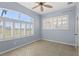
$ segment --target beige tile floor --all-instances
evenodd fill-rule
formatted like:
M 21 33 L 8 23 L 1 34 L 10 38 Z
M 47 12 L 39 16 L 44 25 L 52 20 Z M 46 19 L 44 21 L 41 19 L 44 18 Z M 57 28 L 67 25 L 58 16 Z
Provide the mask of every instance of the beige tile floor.
M 75 56 L 76 55 L 76 51 L 75 47 L 67 45 L 57 43 L 53 42 L 51 42 L 43 40 L 38 40 L 40 41 L 33 42 L 32 44 L 26 45 L 20 48 L 18 48 L 12 51 L 8 52 L 4 54 L 1 55 L 3 56 Z

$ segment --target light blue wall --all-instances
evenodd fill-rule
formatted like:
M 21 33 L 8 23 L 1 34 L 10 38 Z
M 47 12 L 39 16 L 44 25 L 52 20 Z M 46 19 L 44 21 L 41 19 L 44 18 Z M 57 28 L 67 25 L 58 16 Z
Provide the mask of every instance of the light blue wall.
M 34 25 L 34 35 L 32 36 L 23 38 L 11 40 L 5 41 L 0 41 L 0 52 L 6 51 L 6 50 L 14 48 L 23 44 L 27 44 L 30 43 L 35 40 L 40 40 L 40 15 L 26 8 L 19 4 L 14 2 L 9 2 L 11 3 L 7 2 L 5 3 L 3 2 L 0 3 L 0 9 L 1 7 L 4 8 L 10 9 L 14 10 L 25 13 L 26 14 L 31 16 L 35 19 L 34 22 L 35 22 Z
M 77 2 L 76 7 L 76 22 L 77 20 L 76 25 L 76 32 L 78 35 L 76 35 L 76 43 L 75 41 L 77 48 L 79 46 L 79 2 Z
M 1 1 L 0 5 L 0 9 L 1 7 L 4 8 L 15 10 L 21 12 L 22 12 L 31 16 L 35 19 L 34 34 L 33 36 L 22 38 L 14 40 L 2 41 L 0 41 L 0 52 L 6 51 L 6 50 L 17 47 L 18 46 L 23 44 L 27 44 L 35 40 L 46 39 L 50 40 L 51 41 L 55 41 L 62 42 L 72 45 L 76 44 L 75 43 L 75 36 L 74 35 L 75 31 L 74 27 L 75 29 L 75 7 L 70 7 L 72 8 L 65 9 L 50 13 L 46 14 L 45 14 L 41 16 L 38 14 L 26 8 L 21 5 L 19 5 L 19 4 L 14 2 L 13 4 L 13 2 L 9 3 L 2 3 Z M 44 18 L 56 16 L 63 15 L 65 14 L 68 14 L 69 16 L 69 30 L 67 31 L 60 31 L 62 30 L 57 31 L 55 30 L 56 31 L 46 30 L 42 30 L 42 21 L 40 21 L 44 19 Z
M 76 9 L 76 15 L 78 15 L 79 17 L 79 2 L 77 2 Z
M 42 30 L 42 39 L 46 39 L 50 41 L 60 42 L 61 44 L 61 42 L 66 44 L 73 45 L 75 44 L 75 35 L 74 37 L 75 29 L 75 7 L 70 7 L 72 8 L 69 8 L 61 10 L 54 12 L 53 12 L 46 14 L 42 15 L 42 20 L 47 18 L 48 17 L 52 17 L 62 15 L 69 15 L 69 30 L 66 31 L 62 30 L 64 31 L 60 30 L 53 30 L 55 31 L 51 30 Z

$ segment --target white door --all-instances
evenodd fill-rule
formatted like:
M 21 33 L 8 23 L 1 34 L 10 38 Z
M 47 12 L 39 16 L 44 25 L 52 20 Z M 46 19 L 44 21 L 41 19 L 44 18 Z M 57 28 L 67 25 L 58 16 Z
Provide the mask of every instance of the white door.
M 75 34 L 74 32 L 75 38 L 75 43 L 76 53 L 78 56 L 78 17 L 76 17 L 75 22 Z
M 77 55 L 79 55 L 79 16 L 77 16 L 75 24 L 75 35 L 74 33 L 75 37 L 75 46 Z
M 78 40 L 77 39 L 78 47 L 78 55 L 79 55 L 79 15 L 77 19 L 78 19 L 77 22 L 78 20 L 77 24 L 78 22 L 77 30 L 78 28 L 78 36 L 77 34 Z

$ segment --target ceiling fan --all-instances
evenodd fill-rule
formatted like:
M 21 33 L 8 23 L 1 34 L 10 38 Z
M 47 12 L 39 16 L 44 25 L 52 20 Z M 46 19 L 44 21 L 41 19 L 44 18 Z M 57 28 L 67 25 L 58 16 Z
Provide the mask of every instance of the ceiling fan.
M 46 4 L 45 3 L 47 2 L 35 2 L 38 4 L 31 9 L 34 9 L 38 7 L 40 7 L 41 12 L 43 12 L 44 11 L 44 7 L 51 8 L 53 8 L 53 6 Z

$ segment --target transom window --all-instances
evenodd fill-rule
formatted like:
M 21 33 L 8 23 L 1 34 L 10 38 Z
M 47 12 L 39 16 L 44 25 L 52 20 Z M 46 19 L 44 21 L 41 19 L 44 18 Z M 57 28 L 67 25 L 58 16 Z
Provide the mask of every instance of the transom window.
M 29 15 L 21 14 L 20 19 L 20 20 L 28 22 L 32 22 L 32 21 L 31 17 L 27 16 Z

